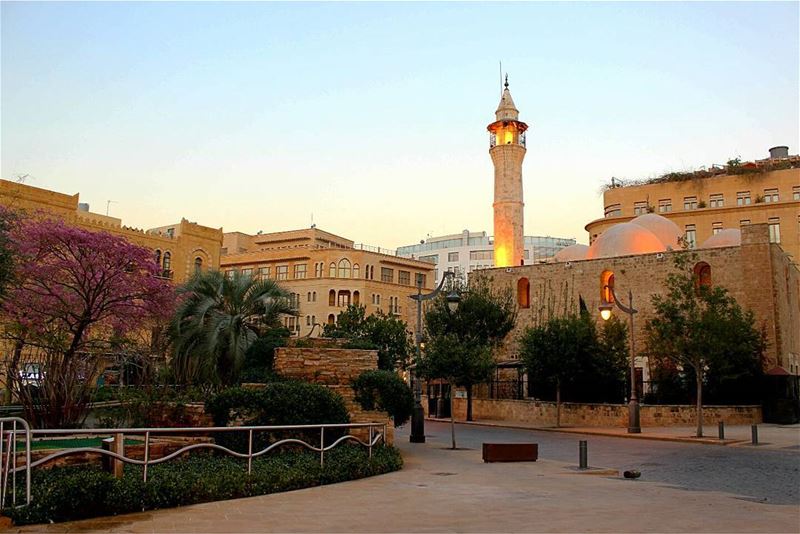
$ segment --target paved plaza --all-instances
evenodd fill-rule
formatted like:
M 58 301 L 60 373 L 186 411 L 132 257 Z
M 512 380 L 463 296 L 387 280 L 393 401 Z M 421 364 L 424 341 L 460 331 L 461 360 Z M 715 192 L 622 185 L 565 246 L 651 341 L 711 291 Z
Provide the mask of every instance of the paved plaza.
M 459 425 L 457 430 L 462 450 L 448 451 L 449 425 L 428 421 L 428 442 L 423 445 L 408 444 L 406 428 L 398 431 L 397 439 L 406 463 L 402 471 L 373 478 L 279 494 L 84 521 L 22 528 L 19 532 L 534 532 L 797 532 L 800 527 L 800 499 L 797 494 L 800 456 L 795 450 L 776 451 L 625 439 L 599 436 L 589 438 L 589 465 L 617 469 L 636 467 L 642 471 L 642 479 L 634 481 L 606 475 L 587 475 L 576 470 L 577 440 L 586 438 L 569 434 Z M 479 444 L 483 441 L 539 441 L 541 458 L 537 463 L 483 464 Z M 734 480 L 725 490 L 723 480 Z

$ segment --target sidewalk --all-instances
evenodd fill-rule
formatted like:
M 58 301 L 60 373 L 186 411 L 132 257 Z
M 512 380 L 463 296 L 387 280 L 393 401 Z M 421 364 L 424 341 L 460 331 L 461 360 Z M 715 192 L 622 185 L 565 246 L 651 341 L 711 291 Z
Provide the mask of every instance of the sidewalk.
M 770 449 L 795 450 L 800 453 L 800 424 L 788 425 L 780 425 L 764 423 L 758 425 L 758 446 L 751 444 L 751 425 L 726 425 L 724 430 L 725 440 L 718 439 L 718 425 L 704 425 L 704 438 L 695 437 L 696 427 L 642 427 L 642 434 L 628 434 L 626 428 L 618 427 L 542 427 L 531 423 L 501 420 L 475 420 L 471 422 L 455 420 L 460 424 L 532 430 L 639 439 L 747 447 L 762 449 Z M 433 421 L 449 422 L 449 419 L 427 418 Z

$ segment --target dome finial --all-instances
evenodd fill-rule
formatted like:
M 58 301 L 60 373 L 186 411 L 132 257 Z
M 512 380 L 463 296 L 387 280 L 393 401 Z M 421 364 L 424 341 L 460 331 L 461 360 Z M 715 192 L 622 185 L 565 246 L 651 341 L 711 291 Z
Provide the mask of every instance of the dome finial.
M 508 78 L 508 75 L 506 72 L 505 77 L 505 81 L 504 85 L 507 90 L 509 86 Z

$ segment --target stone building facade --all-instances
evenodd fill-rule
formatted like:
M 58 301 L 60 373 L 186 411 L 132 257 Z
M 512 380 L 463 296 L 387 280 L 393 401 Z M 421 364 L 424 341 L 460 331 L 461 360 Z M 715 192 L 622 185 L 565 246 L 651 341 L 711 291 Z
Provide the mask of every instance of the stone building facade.
M 498 360 L 518 359 L 518 340 L 524 329 L 555 314 L 578 307 L 579 298 L 583 298 L 590 313 L 600 322 L 599 307 L 604 298 L 603 287 L 612 278 L 618 297 L 633 292 L 634 305 L 639 312 L 636 316 L 634 336 L 637 348 L 644 347 L 644 325 L 653 315 L 651 296 L 666 294 L 665 282 L 668 274 L 675 271 L 674 256 L 681 251 L 662 252 L 524 266 L 480 271 L 480 275 L 488 278 L 495 287 L 509 288 L 517 295 L 519 308 L 517 324 L 498 353 Z M 780 368 L 793 375 L 800 375 L 800 272 L 779 244 L 771 243 L 768 224 L 761 223 L 742 227 L 742 245 L 694 250 L 693 266 L 706 266 L 709 283 L 726 288 L 742 307 L 753 311 L 758 325 L 764 327 L 768 343 L 763 368 L 768 371 Z M 637 363 L 647 381 L 647 360 L 639 357 Z
M 800 158 L 794 156 L 751 163 L 753 172 L 745 174 L 728 174 L 725 170 L 706 178 L 702 172 L 695 177 L 678 181 L 660 181 L 648 184 L 612 187 L 604 192 L 604 217 L 590 222 L 585 226 L 592 242 L 607 229 L 621 222 L 627 222 L 639 215 L 650 212 L 657 213 L 675 222 L 685 235 L 690 246 L 699 245 L 715 234 L 725 229 L 737 229 L 750 224 L 765 223 L 770 225 L 770 240 L 780 244 L 796 263 L 800 261 L 800 167 Z M 794 166 L 781 170 L 765 170 L 780 166 Z
M 61 219 L 68 223 L 91 231 L 106 232 L 124 237 L 131 242 L 153 250 L 154 256 L 162 268 L 163 276 L 179 284 L 188 280 L 197 269 L 207 270 L 220 268 L 220 248 L 222 244 L 222 229 L 203 226 L 183 219 L 178 223 L 148 230 L 137 229 L 123 225 L 121 219 L 91 212 L 88 205 L 80 203 L 79 194 L 70 195 L 0 179 L 0 204 L 9 208 Z
M 274 279 L 292 294 L 293 302 L 300 311 L 300 317 L 284 317 L 285 325 L 297 336 L 320 336 L 323 324 L 335 322 L 339 313 L 352 304 L 365 306 L 368 315 L 379 311 L 400 317 L 413 329 L 416 322 L 416 309 L 410 295 L 416 293 L 416 281 L 420 276 L 424 290 L 432 289 L 434 265 L 428 263 L 356 247 L 353 241 L 316 228 L 252 235 L 237 232 L 225 233 L 221 259 L 221 269 L 231 276 L 237 271 L 252 276 Z

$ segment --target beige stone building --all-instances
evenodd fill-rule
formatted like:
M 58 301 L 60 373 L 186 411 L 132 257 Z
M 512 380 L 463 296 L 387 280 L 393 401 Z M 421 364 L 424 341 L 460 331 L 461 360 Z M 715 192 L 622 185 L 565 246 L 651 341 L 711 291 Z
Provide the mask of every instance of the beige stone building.
M 673 259 L 680 251 L 638 253 L 639 236 L 629 235 L 611 244 L 616 250 L 604 257 L 550 263 L 481 271 L 482 276 L 488 276 L 498 287 L 509 287 L 517 296 L 519 310 L 518 321 L 498 356 L 499 360 L 518 359 L 518 339 L 524 329 L 566 309 L 577 309 L 580 297 L 584 300 L 590 313 L 600 322 L 599 305 L 610 298 L 603 286 L 612 285 L 620 298 L 632 292 L 637 313 L 634 334 L 637 348 L 644 348 L 644 325 L 653 315 L 651 296 L 666 294 L 665 282 L 668 274 L 675 271 Z M 769 224 L 749 224 L 742 229 L 741 245 L 702 248 L 692 251 L 696 256 L 692 266 L 702 282 L 726 288 L 742 307 L 754 311 L 758 325 L 764 327 L 768 345 L 764 362 L 764 371 L 800 375 L 800 271 L 779 245 L 770 241 Z M 643 379 L 647 380 L 647 359 L 639 357 L 636 362 Z M 616 308 L 614 314 L 622 314 Z
M 23 210 L 30 213 L 59 218 L 70 224 L 93 231 L 103 231 L 124 237 L 131 242 L 152 249 L 165 277 L 172 279 L 176 283 L 183 283 L 197 270 L 217 269 L 220 264 L 220 248 L 222 244 L 222 229 L 203 226 L 183 219 L 178 223 L 148 230 L 137 229 L 123 225 L 121 219 L 91 212 L 87 204 L 80 203 L 79 194 L 70 195 L 0 179 L 0 204 L 13 209 Z
M 368 314 L 380 311 L 398 316 L 408 323 L 411 331 L 416 323 L 416 307 L 408 295 L 415 294 L 417 277 L 421 278 L 423 288 L 430 289 L 433 283 L 434 264 L 383 253 L 375 248 L 355 245 L 353 241 L 313 227 L 307 229 L 252 235 L 236 232 L 224 233 L 221 261 L 221 269 L 231 275 L 236 271 L 256 277 L 275 279 L 292 294 L 293 301 L 300 311 L 300 317 L 285 317 L 285 324 L 296 335 L 318 337 L 325 323 L 333 323 L 340 312 L 351 304 L 365 306 Z
M 667 176 L 644 183 L 629 185 L 616 184 L 604 192 L 604 216 L 585 225 L 592 242 L 612 225 L 629 221 L 643 213 L 656 213 L 668 218 L 678 225 L 690 246 L 698 246 L 714 235 L 726 229 L 739 229 L 749 224 L 764 223 L 769 225 L 771 242 L 778 243 L 795 263 L 800 263 L 800 156 L 789 156 L 784 147 L 775 147 L 769 159 L 746 163 L 734 169 L 727 166 L 676 177 Z

